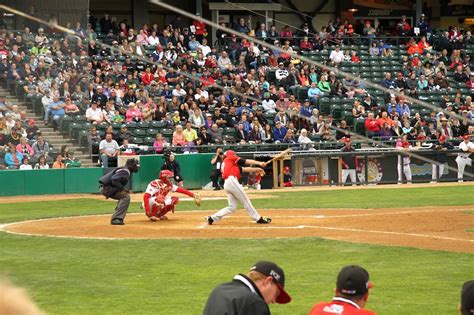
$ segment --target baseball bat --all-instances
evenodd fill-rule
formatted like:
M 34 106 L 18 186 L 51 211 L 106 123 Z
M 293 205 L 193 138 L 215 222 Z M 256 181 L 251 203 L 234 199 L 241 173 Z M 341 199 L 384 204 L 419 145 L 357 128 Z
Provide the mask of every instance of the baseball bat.
M 287 154 L 291 152 L 292 150 L 293 149 L 289 148 L 285 150 L 272 157 L 272 159 L 269 159 L 271 160 L 265 162 L 265 166 L 266 166 L 275 160 L 279 159 L 283 157 Z

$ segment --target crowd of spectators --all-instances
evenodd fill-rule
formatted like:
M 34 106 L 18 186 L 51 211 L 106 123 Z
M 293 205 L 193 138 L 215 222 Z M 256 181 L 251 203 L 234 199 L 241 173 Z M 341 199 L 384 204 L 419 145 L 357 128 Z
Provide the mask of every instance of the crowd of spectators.
M 347 137 L 353 129 L 352 124 L 321 111 L 320 100 L 325 97 L 340 98 L 352 104 L 352 119 L 364 121 L 367 136 L 389 140 L 407 133 L 410 140 L 429 138 L 436 140 L 441 133 L 451 139 L 470 133 L 470 120 L 474 113 L 471 96 L 474 76 L 471 72 L 472 62 L 465 49 L 474 43 L 470 32 L 462 32 L 454 27 L 437 37 L 436 50 L 430 28 L 423 15 L 417 25 L 420 29 L 420 37 L 406 38 L 406 52 L 399 61 L 399 70 L 387 72 L 380 85 L 411 97 L 420 98 L 427 92 L 440 91 L 444 96 L 437 109 L 428 115 L 417 112 L 405 98 L 388 93 L 376 99 L 362 81 L 340 76 L 327 69 L 326 64 L 342 69 L 344 65 L 362 63 L 365 57 L 391 58 L 393 44 L 378 39 L 379 29 L 369 21 L 358 21 L 355 26 L 339 19 L 316 32 L 306 23 L 296 30 L 285 25 L 281 30 L 260 23 L 253 30 L 242 18 L 233 26 L 234 30 L 256 37 L 281 48 L 284 52 L 273 50 L 219 30 L 214 46 L 208 40 L 209 27 L 197 20 L 187 24 L 179 15 L 173 22 L 161 29 L 156 24 L 136 30 L 129 26 L 126 20 L 119 22 L 106 14 L 98 20 L 91 16 L 85 29 L 78 23 L 73 28 L 78 35 L 48 33 L 42 28 L 14 33 L 4 29 L 0 31 L 0 74 L 7 84 L 21 80 L 27 101 L 42 100 L 45 123 L 56 129 L 65 116 L 83 115 L 92 126 L 88 139 L 97 144 L 110 133 L 122 152 L 129 153 L 142 149 L 143 141 L 130 132 L 122 134 L 118 128 L 156 122 L 157 132 L 148 146 L 158 154 L 167 145 L 189 147 L 187 152 L 195 152 L 194 148 L 201 145 L 235 143 L 285 143 L 299 145 L 305 149 L 314 149 L 309 143 L 316 139 L 334 141 Z M 29 124 L 21 119 L 23 114 L 0 100 L 0 123 L 3 127 L 2 145 L 19 144 L 17 133 L 24 129 L 26 135 Z M 291 54 L 296 51 L 323 55 L 321 67 L 304 62 Z M 396 36 L 413 36 L 413 29 L 404 16 L 396 28 Z M 353 49 L 345 41 L 352 37 L 368 44 L 366 52 Z M 28 140 L 35 140 L 38 135 L 28 135 Z M 22 163 L 17 155 L 14 167 Z M 464 94 L 460 86 L 471 90 Z M 454 113 L 461 115 L 462 119 L 455 118 Z M 10 126 L 20 120 L 18 127 Z M 160 130 L 172 130 L 166 134 Z

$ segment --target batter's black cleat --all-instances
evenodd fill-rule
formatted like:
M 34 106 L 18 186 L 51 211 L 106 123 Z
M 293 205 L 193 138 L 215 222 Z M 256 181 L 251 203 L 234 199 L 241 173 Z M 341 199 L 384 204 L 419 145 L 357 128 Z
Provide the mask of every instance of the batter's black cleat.
M 206 219 L 209 225 L 212 225 L 214 221 L 211 216 L 207 216 L 209 217 L 206 217 Z
M 267 218 L 261 217 L 260 218 L 256 223 L 261 224 L 267 224 L 271 223 L 271 218 Z
M 123 219 L 116 218 L 111 220 L 111 225 L 124 225 L 124 223 Z

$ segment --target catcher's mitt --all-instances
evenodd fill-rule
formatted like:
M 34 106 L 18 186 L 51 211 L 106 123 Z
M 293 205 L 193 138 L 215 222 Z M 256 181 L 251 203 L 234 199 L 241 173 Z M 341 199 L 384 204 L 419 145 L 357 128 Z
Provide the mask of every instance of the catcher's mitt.
M 164 196 L 160 196 L 162 195 L 158 196 L 157 196 L 155 200 L 155 204 L 160 207 L 164 206 L 165 201 L 164 198 L 165 200 Z
M 202 198 L 200 194 L 198 193 L 194 193 L 193 197 L 194 197 L 195 204 L 198 206 L 202 205 L 201 204 Z

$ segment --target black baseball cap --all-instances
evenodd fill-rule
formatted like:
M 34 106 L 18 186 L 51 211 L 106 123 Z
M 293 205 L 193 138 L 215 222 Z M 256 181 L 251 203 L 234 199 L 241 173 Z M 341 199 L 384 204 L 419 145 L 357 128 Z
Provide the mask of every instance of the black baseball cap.
M 337 291 L 345 295 L 352 296 L 357 296 L 362 295 L 368 292 L 368 289 L 373 287 L 369 280 L 369 276 L 368 271 L 363 268 L 359 266 L 355 265 L 349 265 L 342 268 L 337 278 Z
M 471 281 L 466 281 L 463 285 L 461 293 L 461 306 L 462 314 L 474 314 L 474 280 L 469 280 Z
M 250 271 L 256 271 L 261 273 L 267 276 L 272 276 L 273 280 L 280 290 L 280 294 L 275 301 L 280 304 L 285 304 L 290 302 L 291 298 L 288 293 L 284 289 L 285 281 L 285 277 L 284 272 L 279 266 L 272 262 L 268 261 L 259 261 L 253 265 L 250 269 Z

